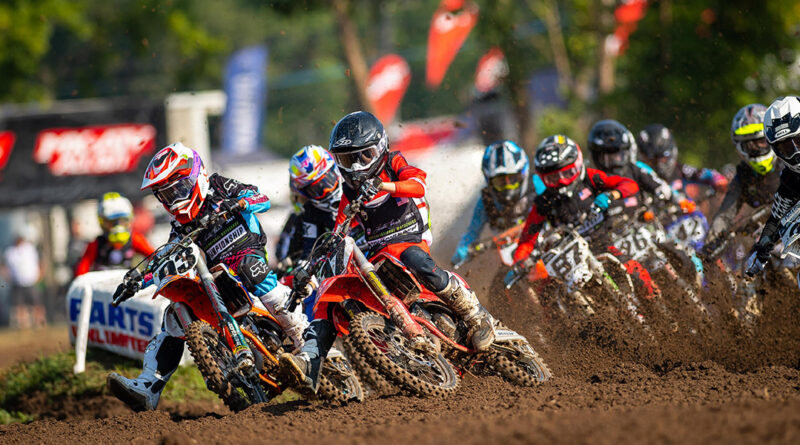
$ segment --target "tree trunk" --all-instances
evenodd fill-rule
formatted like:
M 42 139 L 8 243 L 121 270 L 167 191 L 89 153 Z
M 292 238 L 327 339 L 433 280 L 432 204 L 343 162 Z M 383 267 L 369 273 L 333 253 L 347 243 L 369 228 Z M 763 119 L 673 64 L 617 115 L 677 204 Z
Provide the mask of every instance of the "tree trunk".
M 559 84 L 562 90 L 569 91 L 573 88 L 573 81 L 569 59 L 561 26 L 560 15 L 558 9 L 558 3 L 554 0 L 546 0 L 539 4 L 544 17 L 545 26 L 547 27 L 548 38 L 553 55 L 554 62 L 559 76 Z M 537 3 L 529 0 L 529 5 L 533 9 Z
M 366 94 L 366 89 L 368 77 L 368 68 L 358 35 L 356 25 L 351 19 L 348 12 L 350 3 L 349 0 L 333 0 L 332 2 L 338 26 L 340 40 L 348 67 L 348 76 L 353 80 L 359 103 L 362 109 L 372 112 L 372 108 Z

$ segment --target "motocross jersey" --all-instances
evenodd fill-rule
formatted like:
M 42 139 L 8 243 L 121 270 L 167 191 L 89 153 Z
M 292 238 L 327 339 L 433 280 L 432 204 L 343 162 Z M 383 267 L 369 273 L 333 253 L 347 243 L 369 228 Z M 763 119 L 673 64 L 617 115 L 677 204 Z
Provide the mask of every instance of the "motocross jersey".
M 766 223 L 756 246 L 759 251 L 766 252 L 770 251 L 778 240 L 778 232 L 781 220 L 800 200 L 800 173 L 795 172 L 787 168 L 780 173 L 780 184 L 774 196 L 774 200 L 771 207 L 770 215 Z
M 546 188 L 538 175 L 532 175 L 532 182 L 535 186 L 529 190 L 523 197 L 513 205 L 504 205 L 493 198 L 488 187 L 483 188 L 480 196 L 474 208 L 472 217 L 466 231 L 459 242 L 459 246 L 467 246 L 477 240 L 484 226 L 488 223 L 493 230 L 500 231 L 508 229 L 518 224 L 523 223 L 533 203 L 535 197 L 544 192 Z
M 534 249 L 539 232 L 546 221 L 555 226 L 577 223 L 577 219 L 586 214 L 590 210 L 597 195 L 605 191 L 617 190 L 621 195 L 620 201 L 624 201 L 636 194 L 639 190 L 637 183 L 631 179 L 616 175 L 609 175 L 600 170 L 587 167 L 585 177 L 579 179 L 580 183 L 575 192 L 570 195 L 559 193 L 557 189 L 549 188 L 542 194 L 536 197 L 532 208 L 526 220 L 518 247 L 514 254 L 514 263 L 518 262 L 528 257 Z
M 216 212 L 221 202 L 231 199 L 244 199 L 247 203 L 246 208 L 224 221 L 220 221 L 214 227 L 210 227 L 196 238 L 195 243 L 206 253 L 209 264 L 216 264 L 243 251 L 252 250 L 263 252 L 266 244 L 266 236 L 255 214 L 267 211 L 270 207 L 270 202 L 267 196 L 260 193 L 255 186 L 243 184 L 233 179 L 226 178 L 217 174 L 212 174 L 209 179 L 209 189 L 207 197 L 196 218 L 188 224 L 181 224 L 173 220 L 170 238 L 180 237 L 197 228 L 197 221 L 205 216 Z
M 105 235 L 100 235 L 88 245 L 82 257 L 75 267 L 75 277 L 80 276 L 90 271 L 103 270 L 117 268 L 130 268 L 134 257 L 138 254 L 145 257 L 151 254 L 154 250 L 145 238 L 139 233 L 133 232 L 130 239 L 125 245 L 120 248 L 116 248 L 108 239 Z
M 686 186 L 690 184 L 699 184 L 708 186 L 716 189 L 727 183 L 727 179 L 720 173 L 714 169 L 704 168 L 699 168 L 678 162 L 673 172 L 672 176 L 668 178 L 664 178 L 671 186 L 673 190 L 685 193 Z
M 386 165 L 378 177 L 385 182 L 393 182 L 396 186 L 396 192 L 390 194 L 384 191 L 379 192 L 374 198 L 365 204 L 363 210 L 356 220 L 363 229 L 366 245 L 371 252 L 375 252 L 390 244 L 405 242 L 414 243 L 425 241 L 429 246 L 432 242 L 427 201 L 425 200 L 426 182 L 426 173 L 421 169 L 411 166 L 399 152 L 389 152 Z M 346 220 L 344 211 L 351 201 L 356 198 L 358 193 L 345 182 L 343 186 L 343 196 L 340 202 L 336 222 L 337 226 Z
M 302 254 L 303 248 L 302 212 L 292 212 L 287 219 L 283 227 L 276 245 L 276 255 L 279 262 L 288 257 L 294 258 Z
M 330 231 L 335 227 L 336 214 L 332 212 L 323 210 L 315 206 L 310 201 L 305 203 L 301 218 L 302 222 L 302 257 L 305 258 L 309 255 L 318 237 L 326 232 Z
M 713 218 L 707 240 L 713 241 L 732 227 L 734 219 L 743 204 L 748 204 L 752 209 L 771 203 L 774 195 L 782 182 L 783 163 L 776 160 L 775 168 L 765 175 L 758 175 L 744 160 L 736 166 L 736 174 L 729 184 L 727 192 L 717 212 Z

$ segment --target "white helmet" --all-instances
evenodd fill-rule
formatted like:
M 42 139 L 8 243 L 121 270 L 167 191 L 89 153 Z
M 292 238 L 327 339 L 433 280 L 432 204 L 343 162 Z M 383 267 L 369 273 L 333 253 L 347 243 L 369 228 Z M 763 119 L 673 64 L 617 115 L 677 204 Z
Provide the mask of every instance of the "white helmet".
M 781 158 L 792 171 L 800 173 L 800 99 L 796 96 L 787 96 L 776 99 L 766 111 L 765 120 L 765 133 L 767 141 L 777 156 Z
M 133 208 L 131 202 L 126 198 L 116 192 L 109 192 L 104 194 L 98 204 L 98 217 L 103 220 L 131 219 L 133 214 Z

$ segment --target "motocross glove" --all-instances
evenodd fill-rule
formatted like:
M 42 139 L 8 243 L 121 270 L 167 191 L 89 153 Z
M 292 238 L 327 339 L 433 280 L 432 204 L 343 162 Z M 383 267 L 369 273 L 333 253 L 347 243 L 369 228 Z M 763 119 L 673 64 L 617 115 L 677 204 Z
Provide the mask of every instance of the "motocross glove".
M 141 282 L 137 280 L 132 280 L 134 281 L 124 282 L 119 284 L 113 295 L 112 300 L 112 305 L 115 307 L 130 298 L 134 296 L 141 286 Z
M 749 257 L 746 263 L 745 271 L 746 275 L 751 277 L 764 270 L 768 257 L 768 255 L 766 259 L 762 260 L 763 257 L 760 257 L 758 251 L 753 251 Z
M 243 199 L 234 198 L 230 198 L 225 200 L 220 203 L 219 208 L 227 212 L 232 215 L 239 212 L 243 210 L 246 203 Z
M 468 257 L 468 245 L 459 245 L 456 249 L 451 259 L 451 263 L 454 265 L 459 264 L 465 261 Z
M 597 195 L 592 205 L 603 211 L 607 210 L 610 204 L 613 199 L 608 192 L 604 192 Z
M 360 187 L 359 194 L 365 197 L 367 202 L 371 200 L 381 191 L 380 188 L 382 182 L 380 178 L 377 177 L 366 180 Z
M 673 199 L 673 191 L 669 184 L 662 184 L 655 189 L 654 194 L 659 200 L 664 201 L 669 201 Z
M 504 278 L 504 283 L 507 287 L 514 282 L 519 275 L 524 274 L 525 270 L 524 261 L 519 262 L 514 264 L 511 269 L 507 273 Z

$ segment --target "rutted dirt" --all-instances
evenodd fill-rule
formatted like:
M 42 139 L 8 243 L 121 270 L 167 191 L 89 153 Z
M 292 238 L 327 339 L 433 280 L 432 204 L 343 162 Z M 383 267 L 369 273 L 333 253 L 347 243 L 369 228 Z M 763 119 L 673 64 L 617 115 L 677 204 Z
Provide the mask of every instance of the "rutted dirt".
M 567 324 L 551 313 L 540 311 L 520 295 L 493 295 L 501 299 L 496 309 L 507 324 L 528 336 L 550 366 L 555 378 L 537 389 L 513 387 L 496 378 L 465 377 L 460 391 L 448 400 L 424 399 L 397 396 L 342 406 L 303 402 L 256 406 L 237 414 L 217 413 L 168 406 L 163 410 L 145 413 L 120 412 L 115 403 L 97 404 L 96 419 L 67 415 L 65 420 L 50 419 L 0 427 L 0 443 L 68 442 L 73 443 L 124 442 L 147 443 L 272 443 L 283 442 L 340 443 L 373 443 L 387 440 L 420 443 L 564 443 L 673 442 L 800 443 L 800 303 L 796 286 L 776 284 L 762 292 L 763 312 L 752 329 L 745 329 L 730 312 L 731 298 L 716 285 L 702 297 L 714 308 L 715 325 L 704 325 L 688 315 L 674 322 L 651 315 L 654 341 L 638 341 L 625 333 L 626 325 L 603 322 Z M 671 298 L 670 309 L 685 315 L 680 303 Z

